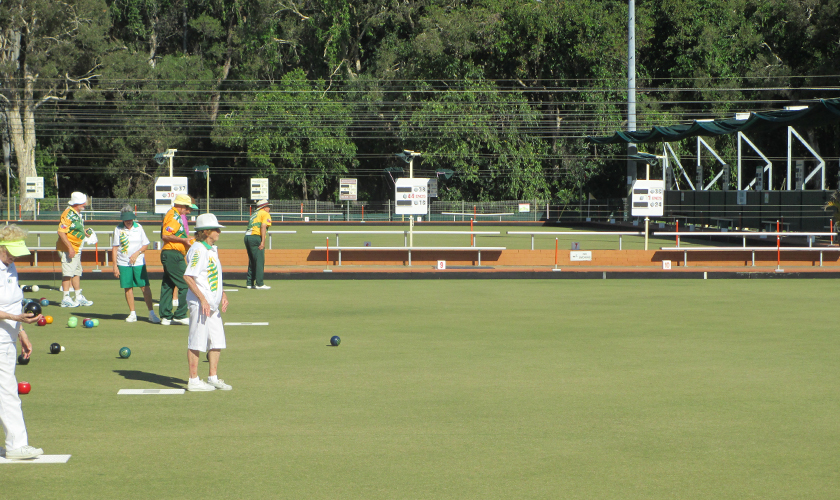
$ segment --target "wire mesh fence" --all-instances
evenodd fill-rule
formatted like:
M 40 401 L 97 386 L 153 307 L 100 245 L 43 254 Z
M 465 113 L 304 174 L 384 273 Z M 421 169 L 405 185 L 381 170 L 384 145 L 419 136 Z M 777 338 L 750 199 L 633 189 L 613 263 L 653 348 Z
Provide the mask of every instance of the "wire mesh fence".
M 711 200 L 700 203 L 667 203 L 663 217 L 652 218 L 655 222 L 716 227 L 766 229 L 778 219 L 783 230 L 834 230 L 831 214 L 822 208 L 827 195 L 797 198 L 794 202 L 786 202 L 783 195 L 759 198 L 755 203 L 739 204 Z M 578 222 L 620 223 L 637 221 L 629 211 L 626 198 L 590 200 L 564 204 L 542 200 L 466 201 L 432 201 L 427 215 L 419 216 L 421 221 L 460 222 L 533 222 L 548 221 L 553 223 Z M 338 202 L 311 200 L 271 200 L 272 219 L 276 222 L 349 222 L 408 221 L 411 216 L 396 214 L 393 200 L 375 202 L 365 201 Z M 163 215 L 155 214 L 155 199 L 128 199 L 91 197 L 83 213 L 85 220 L 117 220 L 119 212 L 124 206 L 132 207 L 141 221 L 159 221 Z M 34 210 L 23 210 L 17 197 L 8 200 L 0 197 L 0 211 L 4 220 L 57 220 L 68 204 L 69 198 L 52 198 L 38 200 Z M 220 220 L 232 222 L 247 221 L 255 207 L 253 201 L 243 198 L 214 198 L 209 200 L 209 208 Z M 200 214 L 208 211 L 207 199 L 196 201 Z

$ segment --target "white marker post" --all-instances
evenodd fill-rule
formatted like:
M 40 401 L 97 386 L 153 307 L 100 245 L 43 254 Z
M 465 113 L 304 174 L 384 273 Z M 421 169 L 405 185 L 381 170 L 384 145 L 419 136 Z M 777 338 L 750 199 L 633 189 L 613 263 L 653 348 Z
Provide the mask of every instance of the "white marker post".
M 665 191 L 664 180 L 638 180 L 633 184 L 632 195 L 631 215 L 634 217 L 641 216 L 645 216 L 645 250 L 648 250 L 649 230 L 649 216 L 655 216 L 662 217 L 664 213 L 664 193 Z

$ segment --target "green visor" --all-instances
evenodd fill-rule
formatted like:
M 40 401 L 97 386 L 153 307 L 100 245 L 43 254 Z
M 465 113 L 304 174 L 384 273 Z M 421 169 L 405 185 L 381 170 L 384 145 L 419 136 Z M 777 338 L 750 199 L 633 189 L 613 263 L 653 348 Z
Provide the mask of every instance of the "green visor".
M 27 255 L 31 253 L 22 239 L 17 241 L 0 241 L 0 246 L 5 246 L 9 254 L 16 257 Z
M 135 220 L 136 218 L 135 214 L 130 211 L 126 211 L 121 213 L 121 221 L 128 221 Z

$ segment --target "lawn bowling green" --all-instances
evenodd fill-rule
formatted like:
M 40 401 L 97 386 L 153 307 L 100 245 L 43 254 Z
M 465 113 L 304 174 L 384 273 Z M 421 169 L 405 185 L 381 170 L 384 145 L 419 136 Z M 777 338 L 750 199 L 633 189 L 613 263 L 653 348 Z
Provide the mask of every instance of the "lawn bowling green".
M 31 364 L 16 367 L 18 380 L 30 381 L 34 390 L 22 401 L 31 443 L 49 454 L 73 454 L 70 462 L 42 467 L 0 468 L 3 488 L 21 498 L 256 498 L 324 499 L 433 498 L 644 498 L 833 498 L 840 489 L 837 465 L 840 368 L 834 309 L 837 284 L 830 280 L 479 280 L 412 281 L 411 300 L 404 300 L 405 281 L 270 281 L 271 290 L 233 293 L 225 322 L 269 321 L 270 326 L 227 328 L 228 349 L 222 353 L 219 374 L 234 390 L 176 395 L 117 395 L 120 389 L 183 389 L 188 375 L 185 348 L 188 327 L 125 322 L 126 306 L 116 281 L 86 281 L 84 294 L 96 303 L 90 308 L 53 309 L 55 324 L 29 331 L 35 348 Z M 99 328 L 66 328 L 68 316 L 99 318 Z M 68 347 L 60 356 L 46 354 L 51 341 Z M 329 347 L 329 338 L 339 331 L 341 347 Z M 128 360 L 117 355 L 123 345 L 134 351 Z M 198 373 L 205 379 L 208 366 L 202 355 Z

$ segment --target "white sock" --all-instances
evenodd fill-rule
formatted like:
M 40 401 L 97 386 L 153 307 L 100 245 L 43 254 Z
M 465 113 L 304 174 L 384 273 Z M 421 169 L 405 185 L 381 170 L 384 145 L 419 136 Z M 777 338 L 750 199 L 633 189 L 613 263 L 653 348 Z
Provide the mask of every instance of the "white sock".
M 208 381 L 212 382 L 216 382 L 218 379 L 218 377 L 216 376 L 208 376 Z
M 201 379 L 197 377 L 195 378 L 191 378 L 189 379 L 189 383 L 195 384 L 199 382 L 200 380 Z
M 70 297 L 70 293 L 69 291 L 65 291 L 63 292 L 64 296 L 65 299 L 69 299 Z
M 82 289 L 78 289 L 77 291 L 76 289 L 76 298 L 82 297 Z
M 136 316 L 136 311 L 131 311 L 129 316 Z

